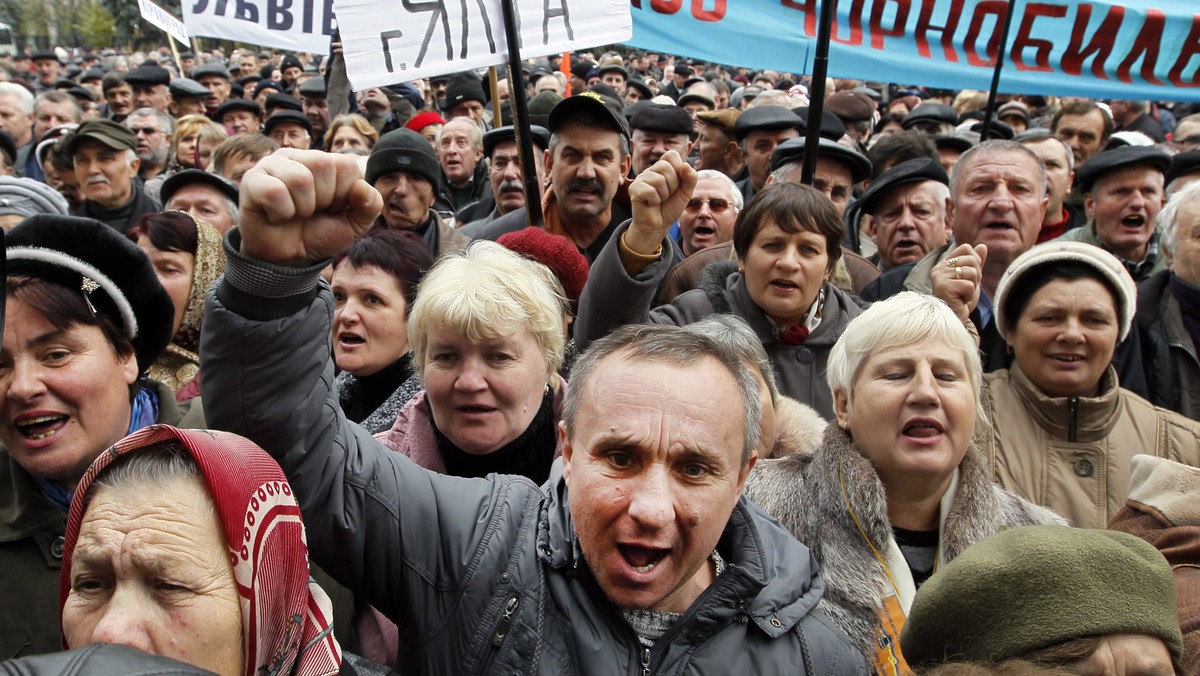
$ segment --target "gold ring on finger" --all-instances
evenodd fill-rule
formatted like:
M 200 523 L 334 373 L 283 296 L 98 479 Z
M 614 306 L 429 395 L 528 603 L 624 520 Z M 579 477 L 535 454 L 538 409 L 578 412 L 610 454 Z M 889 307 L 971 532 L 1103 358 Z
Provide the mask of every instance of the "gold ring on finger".
M 963 278 L 962 273 L 962 267 L 957 267 L 956 265 L 955 270 L 956 279 L 961 279 Z

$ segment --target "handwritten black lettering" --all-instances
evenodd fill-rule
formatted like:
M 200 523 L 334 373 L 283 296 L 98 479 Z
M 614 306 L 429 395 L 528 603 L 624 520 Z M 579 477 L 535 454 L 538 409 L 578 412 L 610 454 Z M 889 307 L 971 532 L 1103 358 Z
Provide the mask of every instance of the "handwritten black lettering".
M 192 14 L 199 14 L 204 12 L 208 5 L 208 0 L 198 0 L 193 6 L 191 10 Z
M 567 0 L 559 0 L 559 7 L 551 9 L 551 0 L 544 0 L 543 35 L 543 45 L 548 44 L 549 40 L 549 23 L 551 19 L 561 17 L 567 33 L 568 40 L 574 41 L 573 29 L 571 25 L 569 11 L 567 5 Z
M 236 0 L 236 7 L 235 18 L 247 21 L 253 23 L 258 23 L 259 19 L 257 7 L 246 0 Z
M 468 39 L 468 31 L 470 23 L 467 16 L 467 0 L 460 0 L 462 11 L 462 41 L 460 58 L 466 58 L 468 51 L 469 40 Z M 490 22 L 483 0 L 475 0 L 484 24 L 485 33 L 490 47 L 490 53 L 496 53 L 496 47 Z
M 391 40 L 398 39 L 403 36 L 403 31 L 398 30 L 385 31 L 380 33 L 380 37 L 385 60 L 385 67 L 389 73 L 394 71 L 389 42 Z M 406 71 L 406 64 L 401 62 L 400 69 Z
M 422 63 L 428 48 L 437 20 L 441 19 L 446 45 L 446 60 L 453 60 L 452 42 L 447 12 L 443 0 L 433 0 L 426 2 L 413 2 L 409 0 L 402 0 L 402 5 L 408 12 L 413 13 L 428 11 L 432 13 L 429 24 L 423 39 L 421 48 L 415 61 L 415 66 L 419 67 Z
M 267 27 L 271 30 L 279 30 L 283 31 L 290 30 L 293 24 L 293 15 L 291 9 L 293 0 L 268 0 L 267 7 Z

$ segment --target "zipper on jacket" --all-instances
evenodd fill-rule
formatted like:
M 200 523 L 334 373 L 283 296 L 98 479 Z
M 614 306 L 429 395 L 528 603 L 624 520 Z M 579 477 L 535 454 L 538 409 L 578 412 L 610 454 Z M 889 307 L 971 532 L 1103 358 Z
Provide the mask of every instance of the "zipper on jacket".
M 1068 437 L 1067 441 L 1073 443 L 1077 442 L 1077 435 L 1078 397 L 1068 397 L 1068 414 L 1069 414 L 1067 435 Z
M 511 624 L 513 614 L 519 604 L 519 600 L 517 596 L 513 596 L 508 599 L 504 613 L 498 624 L 492 639 L 492 645 L 498 648 L 502 647 L 504 641 L 506 637 Z
M 651 676 L 650 662 L 651 652 L 649 648 L 643 646 L 641 654 L 642 676 Z

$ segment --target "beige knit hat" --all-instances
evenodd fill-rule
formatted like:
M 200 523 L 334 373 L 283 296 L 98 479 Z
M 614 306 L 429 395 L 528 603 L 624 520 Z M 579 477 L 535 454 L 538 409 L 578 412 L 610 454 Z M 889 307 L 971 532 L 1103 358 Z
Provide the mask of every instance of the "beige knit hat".
M 1000 335 L 1008 342 L 1011 327 L 1007 325 L 1005 307 L 1010 300 L 1008 292 L 1015 287 L 1024 275 L 1044 265 L 1060 265 L 1067 262 L 1082 263 L 1095 269 L 1117 293 L 1117 313 L 1120 324 L 1119 342 L 1128 337 L 1136 308 L 1137 292 L 1136 284 L 1121 261 L 1108 252 L 1092 244 L 1070 241 L 1051 241 L 1033 247 L 1017 258 L 1004 273 L 998 285 L 994 305 L 994 316 Z

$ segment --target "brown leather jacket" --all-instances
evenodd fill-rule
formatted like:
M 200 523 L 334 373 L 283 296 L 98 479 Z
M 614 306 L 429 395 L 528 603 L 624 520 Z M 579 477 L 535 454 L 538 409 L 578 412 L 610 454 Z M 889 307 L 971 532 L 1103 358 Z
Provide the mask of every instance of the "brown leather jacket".
M 980 433 L 980 443 L 993 468 L 993 476 L 1000 485 L 1067 518 L 1075 527 L 1104 528 L 1124 505 L 1129 491 L 1130 464 L 1134 455 L 1145 454 L 1163 457 L 1194 467 L 1200 466 L 1200 424 L 1155 405 L 1119 387 L 1115 371 L 1110 365 L 1100 382 L 1100 396 L 1092 398 L 1079 397 L 1055 398 L 1042 393 L 1015 364 L 1009 369 L 985 374 L 982 402 L 992 427 Z

